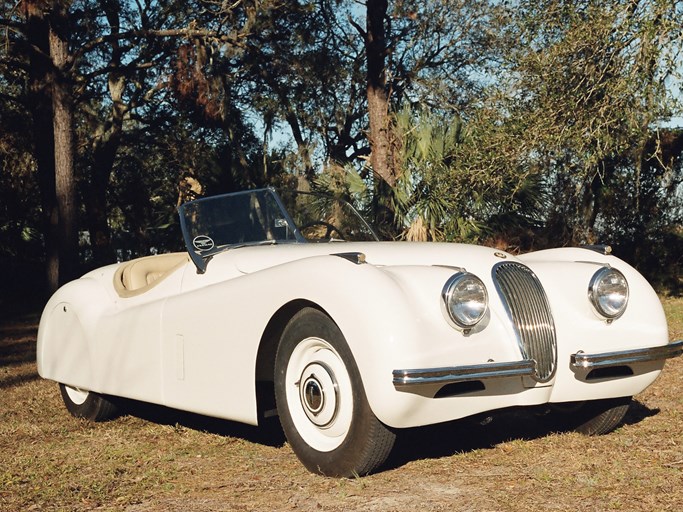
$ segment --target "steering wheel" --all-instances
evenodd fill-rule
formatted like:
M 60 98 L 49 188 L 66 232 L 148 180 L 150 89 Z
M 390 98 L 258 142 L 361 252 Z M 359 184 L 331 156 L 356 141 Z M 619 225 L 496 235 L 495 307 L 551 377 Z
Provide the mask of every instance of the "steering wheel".
M 302 232 L 308 228 L 315 226 L 324 226 L 326 229 L 325 235 L 320 239 L 330 239 L 331 232 L 336 232 L 341 240 L 345 240 L 344 236 L 340 229 L 332 224 L 324 221 L 312 221 L 300 227 L 299 230 Z

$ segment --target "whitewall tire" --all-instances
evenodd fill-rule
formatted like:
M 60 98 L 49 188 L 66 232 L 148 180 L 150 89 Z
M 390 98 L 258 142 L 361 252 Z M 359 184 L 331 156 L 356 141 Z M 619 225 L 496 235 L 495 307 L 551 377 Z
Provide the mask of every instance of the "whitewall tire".
M 312 308 L 305 308 L 291 319 L 282 335 L 275 362 L 275 390 L 278 413 L 285 434 L 294 452 L 309 470 L 331 476 L 350 476 L 367 474 L 382 464 L 388 456 L 395 441 L 395 434 L 380 422 L 370 409 L 359 373 L 351 352 L 339 328 L 325 313 Z

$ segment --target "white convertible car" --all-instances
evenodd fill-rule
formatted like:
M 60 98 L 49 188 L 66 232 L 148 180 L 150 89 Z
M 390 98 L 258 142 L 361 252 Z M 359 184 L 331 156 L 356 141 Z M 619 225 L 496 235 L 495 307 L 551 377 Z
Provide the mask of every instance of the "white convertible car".
M 62 287 L 47 304 L 40 323 L 37 355 L 40 376 L 59 382 L 66 407 L 73 415 L 99 421 L 115 415 L 118 396 L 255 425 L 265 417 L 277 415 L 292 449 L 308 469 L 328 475 L 346 476 L 368 473 L 385 462 L 399 429 L 448 421 L 513 406 L 541 406 L 550 418 L 564 418 L 565 426 L 589 434 L 604 434 L 620 424 L 632 398 L 654 382 L 668 359 L 683 354 L 683 341 L 669 342 L 665 316 L 656 293 L 637 271 L 602 247 L 553 249 L 516 256 L 491 248 L 451 243 L 382 242 L 348 203 L 310 194 L 278 193 L 270 188 L 200 199 L 181 205 L 179 212 L 187 252 L 151 256 L 100 268 Z

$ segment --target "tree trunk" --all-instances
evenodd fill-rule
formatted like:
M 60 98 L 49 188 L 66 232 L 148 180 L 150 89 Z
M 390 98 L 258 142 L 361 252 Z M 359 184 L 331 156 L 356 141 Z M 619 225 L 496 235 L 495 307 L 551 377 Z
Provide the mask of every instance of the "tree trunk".
M 68 69 L 70 63 L 67 34 L 67 8 L 56 2 L 53 6 L 49 39 L 51 56 L 54 69 L 52 84 L 52 99 L 54 136 L 55 190 L 58 217 L 59 285 L 77 277 L 78 263 L 78 232 L 74 161 L 74 136 L 73 101 Z
M 374 173 L 392 187 L 396 184 L 398 172 L 392 145 L 393 125 L 389 113 L 389 102 L 386 85 L 386 57 L 388 49 L 386 40 L 385 23 L 388 7 L 388 0 L 367 0 L 367 24 L 365 36 L 365 41 L 367 60 L 367 94 L 369 121 L 369 140 L 371 148 L 370 162 Z
M 315 175 L 311 158 L 308 142 L 304 139 L 299 122 L 299 119 L 292 109 L 288 107 L 288 102 L 286 102 L 288 112 L 285 117 L 289 125 L 296 143 L 298 151 L 304 170 L 303 178 L 310 184 L 313 180 Z
M 375 185 L 373 207 L 375 214 L 374 223 L 383 238 L 391 239 L 397 234 L 396 217 L 391 205 L 390 197 L 399 175 L 399 166 L 397 160 L 397 150 L 394 124 L 389 112 L 389 99 L 386 80 L 386 58 L 388 51 L 385 28 L 388 6 L 388 0 L 367 0 L 367 23 L 365 35 L 367 66 L 367 93 L 369 124 L 370 164 L 374 175 L 379 178 Z
M 50 86 L 52 71 L 49 36 L 50 28 L 46 12 L 41 2 L 26 1 L 23 5 L 26 18 L 26 33 L 30 65 L 28 89 L 29 98 L 28 102 L 33 122 L 33 140 L 43 216 L 43 232 L 45 247 L 45 275 L 49 293 L 55 292 L 59 284 L 58 215 L 55 193 L 55 173 L 53 116 Z

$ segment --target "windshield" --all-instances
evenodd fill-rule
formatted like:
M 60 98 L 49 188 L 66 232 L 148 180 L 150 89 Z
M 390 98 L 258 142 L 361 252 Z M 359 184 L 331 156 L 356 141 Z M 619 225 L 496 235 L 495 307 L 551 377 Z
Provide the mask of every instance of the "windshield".
M 307 242 L 354 241 L 378 241 L 378 237 L 356 210 L 347 202 L 333 197 L 320 194 L 291 191 L 278 191 L 279 196 L 302 236 Z
M 269 188 L 203 198 L 183 204 L 179 209 L 181 226 L 188 251 L 199 271 L 204 272 L 210 257 L 219 252 L 240 246 L 265 244 L 352 241 L 373 241 L 378 239 L 373 231 L 351 205 L 343 201 L 323 195 L 286 191 L 279 194 Z

